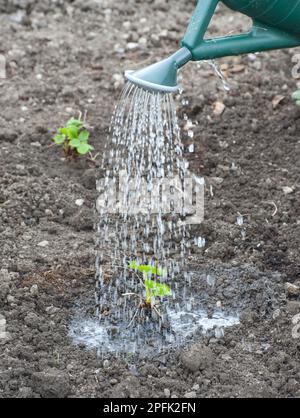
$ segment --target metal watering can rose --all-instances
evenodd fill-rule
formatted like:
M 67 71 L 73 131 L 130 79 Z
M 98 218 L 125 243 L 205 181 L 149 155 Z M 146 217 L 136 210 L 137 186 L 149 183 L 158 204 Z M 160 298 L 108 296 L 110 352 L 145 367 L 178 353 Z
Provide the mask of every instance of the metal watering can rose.
M 199 0 L 185 35 L 181 43 L 182 48 L 170 57 L 156 64 L 136 72 L 128 71 L 124 74 L 127 79 L 143 88 L 156 91 L 171 92 L 178 91 L 177 78 L 177 70 L 190 61 L 206 60 L 229 56 L 300 46 L 300 0 L 223 0 L 224 4 L 233 10 L 242 13 L 253 19 L 253 25 L 251 31 L 243 34 L 207 39 L 203 39 L 220 0 Z

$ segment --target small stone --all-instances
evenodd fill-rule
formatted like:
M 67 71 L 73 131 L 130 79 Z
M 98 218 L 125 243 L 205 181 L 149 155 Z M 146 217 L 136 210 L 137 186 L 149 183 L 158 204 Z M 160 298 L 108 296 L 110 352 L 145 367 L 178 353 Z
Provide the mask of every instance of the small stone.
M 54 216 L 53 212 L 49 209 L 46 209 L 45 211 L 45 215 L 48 216 Z
M 188 392 L 184 394 L 184 397 L 187 398 L 196 398 L 197 396 L 196 392 L 192 391 L 193 392 Z
M 131 22 L 130 21 L 126 21 L 124 22 L 123 23 L 123 28 L 128 31 L 131 29 Z
M 300 287 L 291 283 L 287 282 L 286 284 L 285 282 L 285 290 L 288 295 L 297 296 L 300 294 Z
M 116 385 L 118 382 L 118 380 L 116 379 L 111 379 L 110 382 L 111 385 Z
M 161 31 L 159 35 L 160 38 L 168 38 L 168 30 L 165 29 Z
M 144 37 L 143 37 L 139 39 L 139 44 L 140 46 L 145 47 L 147 46 L 147 39 Z
M 37 244 L 39 247 L 43 247 L 44 248 L 48 246 L 49 244 L 49 242 L 45 240 L 46 241 L 43 241 Z
M 77 199 L 75 202 L 76 206 L 81 207 L 83 206 L 85 201 L 83 200 L 85 199 Z
M 150 38 L 153 45 L 154 46 L 160 46 L 160 39 L 158 35 L 156 34 L 152 34 Z
M 30 293 L 35 296 L 38 295 L 38 291 L 39 291 L 38 287 L 35 283 L 35 285 L 32 285 L 31 289 L 30 287 Z
M 214 114 L 219 116 L 222 115 L 225 110 L 226 107 L 223 102 L 217 101 L 213 104 L 213 112 Z
M 232 357 L 231 356 L 227 354 L 223 354 L 222 356 L 221 354 L 221 359 L 225 361 L 231 361 L 232 359 Z
M 45 310 L 47 314 L 52 315 L 53 315 L 60 311 L 60 309 L 56 307 L 52 306 L 49 306 L 48 308 L 47 306 Z
M 166 388 L 165 390 L 164 388 L 164 394 L 166 398 L 170 398 L 171 394 L 170 390 Z
M 195 384 L 192 388 L 193 391 L 198 391 L 200 389 L 200 385 L 199 384 Z
M 292 194 L 294 192 L 294 188 L 292 187 L 286 186 L 282 188 L 284 194 L 287 195 Z
M 135 51 L 137 50 L 139 46 L 138 43 L 133 42 L 129 42 L 128 44 L 127 42 L 126 49 L 129 51 Z
M 124 78 L 122 74 L 114 74 L 112 78 L 113 86 L 114 84 L 114 89 L 117 90 L 121 88 L 122 86 L 123 88 L 124 82 Z
M 24 24 L 26 22 L 27 16 L 25 11 L 23 10 L 18 10 L 17 12 L 8 16 L 8 18 L 11 22 L 19 24 Z

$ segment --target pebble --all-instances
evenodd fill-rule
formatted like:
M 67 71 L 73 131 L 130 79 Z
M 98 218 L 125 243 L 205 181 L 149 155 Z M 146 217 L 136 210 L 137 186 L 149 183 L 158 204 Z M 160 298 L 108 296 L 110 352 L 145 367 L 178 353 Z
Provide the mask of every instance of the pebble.
M 126 21 L 124 22 L 123 23 L 123 28 L 128 31 L 131 29 L 131 22 L 130 21 Z
M 48 246 L 49 244 L 49 242 L 47 241 L 43 241 L 37 244 L 39 247 L 43 247 L 44 248 Z
M 47 306 L 45 310 L 47 314 L 52 315 L 57 313 L 57 311 L 58 313 L 60 309 L 56 307 L 52 306 L 49 306 L 48 308 Z
M 34 285 L 30 288 L 30 293 L 35 296 L 38 295 L 38 291 L 39 291 L 38 287 L 36 284 Z
M 45 211 L 45 215 L 48 216 L 54 216 L 53 212 L 49 209 L 46 209 Z
M 158 35 L 154 34 L 152 34 L 150 38 L 153 45 L 154 46 L 159 46 L 160 44 L 160 39 Z
M 285 290 L 288 295 L 296 296 L 300 295 L 300 287 L 294 284 L 288 282 L 286 283 L 285 284 Z
M 116 379 L 111 379 L 110 382 L 111 385 L 116 385 L 118 382 L 118 380 Z
M 138 43 L 133 42 L 129 42 L 128 44 L 127 42 L 126 49 L 129 51 L 135 51 L 137 50 L 139 46 Z
M 170 398 L 171 394 L 170 390 L 166 388 L 165 390 L 164 388 L 164 394 L 166 398 Z
M 294 188 L 292 187 L 286 186 L 282 188 L 284 194 L 287 195 L 292 194 L 294 192 Z
M 77 199 L 75 202 L 76 206 L 81 207 L 83 206 L 85 201 L 83 200 L 85 199 Z
M 187 398 L 196 398 L 197 395 L 195 391 L 191 391 L 193 392 L 188 392 L 184 394 L 184 397 Z
M 22 10 L 18 10 L 17 12 L 8 16 L 8 18 L 11 22 L 19 24 L 23 24 L 26 20 L 26 12 Z

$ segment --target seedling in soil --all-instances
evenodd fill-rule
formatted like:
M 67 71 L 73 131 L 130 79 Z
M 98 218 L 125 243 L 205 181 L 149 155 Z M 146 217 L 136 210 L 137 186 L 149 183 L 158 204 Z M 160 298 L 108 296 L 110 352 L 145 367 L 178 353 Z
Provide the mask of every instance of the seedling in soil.
M 299 90 L 295 92 L 294 92 L 292 96 L 292 97 L 296 102 L 297 105 L 300 106 L 300 90 Z
M 85 155 L 91 152 L 94 148 L 88 143 L 90 135 L 89 131 L 85 127 L 83 122 L 79 119 L 71 118 L 67 123 L 65 127 L 58 129 L 57 133 L 53 139 L 56 145 L 63 147 L 64 152 L 67 157 L 75 159 L 80 155 Z
M 156 266 L 150 265 L 140 265 L 135 261 L 129 262 L 129 269 L 143 274 L 143 286 L 145 289 L 145 296 L 134 293 L 127 293 L 122 296 L 132 296 L 138 298 L 140 301 L 139 305 L 131 321 L 129 326 L 131 325 L 135 318 L 138 313 L 144 310 L 148 313 L 155 311 L 158 316 L 161 317 L 161 315 L 157 307 L 159 303 L 158 298 L 168 297 L 172 295 L 171 289 L 165 284 L 160 283 L 151 279 L 152 276 L 161 277 L 166 276 L 166 271 Z

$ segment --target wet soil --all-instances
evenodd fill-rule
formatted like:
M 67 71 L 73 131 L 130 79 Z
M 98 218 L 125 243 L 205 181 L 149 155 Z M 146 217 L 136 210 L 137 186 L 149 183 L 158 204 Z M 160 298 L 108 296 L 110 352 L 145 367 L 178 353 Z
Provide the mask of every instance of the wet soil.
M 289 97 L 297 82 L 292 76 L 293 57 L 300 49 L 223 59 L 220 63 L 231 85 L 231 91 L 227 94 L 208 65 L 189 64 L 182 72 L 183 96 L 178 98 L 178 110 L 183 129 L 183 139 L 187 149 L 191 142 L 185 124 L 185 115 L 194 122 L 195 152 L 186 154 L 194 173 L 206 177 L 206 219 L 193 233 L 206 239 L 206 247 L 194 249 L 188 261 L 195 278 L 195 291 L 204 297 L 211 309 L 221 301 L 224 306 L 235 306 L 239 310 L 240 324 L 226 329 L 224 336 L 202 335 L 186 347 L 174 347 L 168 355 L 158 355 L 149 359 L 117 358 L 113 355 L 99 356 L 83 344 L 75 345 L 68 333 L 75 305 L 92 294 L 94 285 L 94 203 L 97 195 L 95 187 L 112 112 L 122 87 L 122 72 L 157 60 L 176 50 L 193 7 L 177 1 L 59 1 L 11 0 L 0 3 L 0 52 L 6 59 L 6 79 L 0 79 L 1 127 L 0 154 L 0 397 L 190 397 L 300 397 L 299 328 L 300 298 L 296 290 L 300 280 L 299 246 L 300 242 L 299 134 L 300 112 Z M 65 161 L 62 151 L 51 145 L 51 136 L 70 116 L 77 116 L 86 113 L 97 158 L 94 162 L 83 159 L 77 162 Z M 209 31 L 213 34 L 223 34 L 249 27 L 248 19 L 220 8 Z M 207 287 L 207 275 L 216 276 L 214 289 Z

